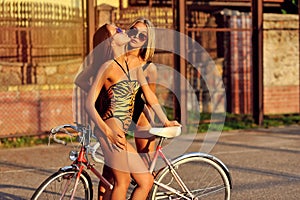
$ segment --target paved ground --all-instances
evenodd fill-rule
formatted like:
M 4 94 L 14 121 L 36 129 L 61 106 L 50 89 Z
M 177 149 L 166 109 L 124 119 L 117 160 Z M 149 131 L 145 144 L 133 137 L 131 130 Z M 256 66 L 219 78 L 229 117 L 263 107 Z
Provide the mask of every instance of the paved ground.
M 233 182 L 232 199 L 237 200 L 259 199 L 294 200 L 300 199 L 300 126 L 293 126 L 291 127 L 249 130 L 247 131 L 239 131 L 223 132 L 216 143 L 211 139 L 207 140 L 203 134 L 195 136 L 197 138 L 183 137 L 180 139 L 176 149 L 173 153 L 180 153 L 187 147 L 189 147 L 188 151 L 199 151 L 204 140 L 208 145 L 205 150 L 213 149 L 209 153 L 221 159 L 228 167 L 232 176 Z M 29 148 L 20 148 L 16 149 L 0 150 L 0 200 L 23 199 L 29 199 L 34 191 L 43 180 L 60 167 L 69 164 L 68 155 L 69 146 L 65 146 L 55 144 L 48 146 L 41 146 Z

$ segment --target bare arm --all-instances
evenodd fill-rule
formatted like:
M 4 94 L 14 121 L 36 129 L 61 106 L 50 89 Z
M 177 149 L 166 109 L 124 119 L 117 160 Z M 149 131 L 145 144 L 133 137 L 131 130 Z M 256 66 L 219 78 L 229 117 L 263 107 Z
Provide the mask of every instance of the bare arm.
M 155 64 L 151 63 L 151 65 L 150 63 L 146 71 L 146 76 L 148 79 L 149 86 L 151 90 L 155 93 L 156 92 L 156 88 L 157 72 L 157 68 Z
M 179 126 L 180 124 L 176 121 L 169 121 L 167 117 L 160 106 L 157 98 L 153 91 L 151 90 L 149 85 L 143 73 L 143 71 L 141 67 L 140 67 L 137 72 L 138 79 L 143 91 L 143 93 L 147 102 L 148 106 L 149 104 L 150 106 L 158 117 L 161 122 L 162 122 L 164 126 Z
M 95 62 L 94 60 L 89 64 L 85 64 L 90 58 L 91 60 L 91 55 L 89 55 L 87 59 L 84 62 L 82 71 L 76 76 L 75 83 L 76 85 L 86 92 L 88 92 L 92 84 L 91 79 L 95 77 L 99 70 L 100 70 L 101 66 L 105 66 L 105 64 L 100 65 L 102 64 L 96 60 Z
M 91 84 L 90 80 L 92 76 L 96 74 L 96 70 L 91 67 L 92 66 L 87 66 L 86 68 L 82 69 L 82 71 L 76 76 L 75 83 L 76 85 L 86 92 L 88 92 L 91 86 Z
M 87 96 L 86 107 L 86 109 L 89 115 L 94 122 L 97 126 L 107 137 L 112 143 L 123 149 L 125 144 L 122 141 L 123 136 L 115 134 L 111 128 L 106 124 L 100 116 L 95 107 L 95 103 L 100 93 L 100 92 L 106 81 L 109 77 L 110 75 L 109 64 L 105 63 L 103 67 L 101 67 L 101 68 L 97 74 L 91 86 Z
M 157 68 L 155 64 L 151 63 L 144 72 L 145 76 L 147 77 L 147 82 L 148 80 L 149 87 L 155 95 L 156 89 L 157 72 Z M 146 104 L 145 104 L 143 112 L 149 122 L 153 125 L 154 123 L 154 114 L 155 114 L 151 108 L 151 107 Z

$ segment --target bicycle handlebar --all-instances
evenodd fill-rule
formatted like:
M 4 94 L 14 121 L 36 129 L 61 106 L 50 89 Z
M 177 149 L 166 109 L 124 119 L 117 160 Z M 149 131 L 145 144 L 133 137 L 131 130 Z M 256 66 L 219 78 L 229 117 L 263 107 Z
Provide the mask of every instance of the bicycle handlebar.
M 104 160 L 98 157 L 99 156 L 102 157 L 103 157 L 103 154 L 101 152 L 100 154 L 99 153 L 100 152 L 96 150 L 100 147 L 100 143 L 98 141 L 95 145 L 91 146 L 90 147 L 91 139 L 92 138 L 93 138 L 97 139 L 95 135 L 93 134 L 91 130 L 90 125 L 85 126 L 81 124 L 79 124 L 75 122 L 76 125 L 66 124 L 60 125 L 51 129 L 50 132 L 50 136 L 54 136 L 53 137 L 53 140 L 57 143 L 64 144 L 62 145 L 67 145 L 67 142 L 56 138 L 56 134 L 60 132 L 65 133 L 68 135 L 73 137 L 74 135 L 66 129 L 68 129 L 68 128 L 73 130 L 79 133 L 80 141 L 81 144 L 87 147 L 87 153 L 90 152 L 91 154 L 92 159 L 98 163 L 104 163 Z M 49 138 L 49 145 L 50 143 L 50 137 Z M 100 155 L 98 155 L 98 156 L 96 154 L 96 153 Z
M 104 159 L 99 159 L 96 155 L 97 150 L 100 148 L 100 143 L 98 142 L 93 146 L 91 146 L 90 151 L 91 151 L 91 155 L 92 159 L 98 163 L 100 163 L 104 164 L 104 160 L 102 160 Z M 102 158 L 104 157 L 103 153 L 101 156 L 100 154 L 100 158 L 102 157 Z
M 56 127 L 51 129 L 50 132 L 50 136 L 53 136 L 53 140 L 57 143 L 64 144 L 62 145 L 67 145 L 67 142 L 56 138 L 56 134 L 60 132 L 66 133 L 67 135 L 72 136 L 74 135 L 68 131 L 67 128 L 71 128 L 73 130 L 77 132 L 82 133 L 82 136 L 84 136 L 87 131 L 89 127 L 88 128 L 83 125 L 76 123 L 76 125 L 66 124 L 60 125 Z M 84 141 L 87 142 L 89 141 Z
M 91 146 L 90 147 L 91 139 L 92 137 L 97 139 L 95 135 L 93 134 L 89 125 L 85 126 L 77 123 L 75 122 L 76 125 L 66 124 L 60 125 L 51 129 L 50 132 L 50 136 L 54 136 L 53 137 L 53 140 L 57 143 L 65 145 L 67 145 L 67 142 L 56 138 L 56 133 L 57 133 L 61 132 L 73 137 L 74 135 L 67 130 L 68 128 L 73 130 L 79 133 L 81 133 L 81 135 L 79 135 L 80 139 L 80 143 L 86 147 L 87 147 L 87 152 L 91 153 L 91 155 L 92 159 L 98 163 L 104 163 L 104 160 L 102 159 L 101 158 L 104 157 L 102 152 L 100 151 L 96 151 L 100 148 L 100 142 L 95 142 L 97 143 Z M 151 128 L 149 132 L 154 135 L 159 136 L 165 138 L 171 138 L 176 137 L 181 134 L 181 126 L 176 126 L 174 127 L 159 127 L 161 128 L 155 127 Z M 49 138 L 49 145 L 50 143 L 50 137 Z M 100 157 L 99 159 L 98 156 Z
M 65 125 L 60 125 L 54 128 L 52 128 L 50 132 L 52 133 L 50 134 L 55 134 L 59 132 L 63 132 L 70 135 L 71 133 L 66 130 L 66 128 L 70 128 L 78 132 L 81 132 L 83 127 L 82 125 L 78 125 L 76 126 L 69 124 L 63 124 Z

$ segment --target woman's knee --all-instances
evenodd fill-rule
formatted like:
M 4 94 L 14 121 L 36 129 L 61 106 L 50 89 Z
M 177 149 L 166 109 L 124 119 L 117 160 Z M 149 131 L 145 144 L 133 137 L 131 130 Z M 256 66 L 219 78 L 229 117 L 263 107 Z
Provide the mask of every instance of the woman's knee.
M 150 191 L 153 185 L 154 181 L 154 177 L 150 174 L 148 174 L 148 175 L 139 180 L 139 182 L 137 182 L 139 188 L 140 187 L 146 189 L 144 190 Z
M 151 189 L 154 183 L 154 178 L 150 173 L 147 179 L 147 186 Z
M 115 177 L 115 184 L 114 182 L 115 187 L 119 187 L 127 190 L 128 186 L 129 187 L 131 179 L 130 175 L 123 175 L 120 177 L 121 176 Z

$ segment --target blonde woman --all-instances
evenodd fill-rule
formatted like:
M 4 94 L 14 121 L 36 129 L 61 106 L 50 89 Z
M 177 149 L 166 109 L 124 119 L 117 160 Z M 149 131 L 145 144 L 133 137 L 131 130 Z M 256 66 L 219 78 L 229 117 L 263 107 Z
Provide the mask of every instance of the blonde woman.
M 116 200 L 125 200 L 131 177 L 138 183 L 131 196 L 131 200 L 141 200 L 146 199 L 148 194 L 151 189 L 153 182 L 153 177 L 149 172 L 147 167 L 132 145 L 125 138 L 132 120 L 136 95 L 140 87 L 147 103 L 165 126 L 179 126 L 180 124 L 176 121 L 169 121 L 158 103 L 157 98 L 150 88 L 142 70 L 139 59 L 134 56 L 125 54 L 125 46 L 131 39 L 117 27 L 107 24 L 102 30 L 101 34 L 109 35 L 110 46 L 106 49 L 102 49 L 102 53 L 107 54 L 109 50 L 113 52 L 114 58 L 102 64 L 98 69 L 87 95 L 86 110 L 90 117 L 96 125 L 95 134 L 100 142 L 104 155 L 106 165 L 110 167 L 113 176 L 114 186 L 109 199 Z
M 131 41 L 127 45 L 127 55 L 136 57 L 140 63 L 142 67 L 150 89 L 155 93 L 156 90 L 157 68 L 151 61 L 154 54 L 155 48 L 155 31 L 154 26 L 151 21 L 143 17 L 139 17 L 129 27 L 127 31 L 126 31 Z M 144 100 L 142 98 L 142 90 L 140 89 L 137 93 L 135 100 L 134 112 L 131 125 L 129 129 L 134 132 L 135 140 L 137 151 L 142 157 L 144 161 L 148 166 L 151 160 L 151 152 L 155 152 L 155 137 L 148 132 L 151 126 L 148 120 L 142 111 L 143 111 L 145 104 Z M 100 181 L 99 185 L 98 200 L 103 200 L 110 199 L 110 191 L 104 188 Z M 113 182 L 112 174 L 108 166 L 104 166 L 103 176 L 107 178 L 111 182 Z
M 143 67 L 144 74 L 148 82 L 150 88 L 155 94 L 156 90 L 157 70 L 156 65 L 151 62 L 155 49 L 155 31 L 154 26 L 151 21 L 143 17 L 138 18 L 131 24 L 127 33 L 131 40 L 130 41 L 127 46 L 127 55 L 134 56 L 138 58 Z M 149 133 L 151 126 L 149 122 L 144 113 L 142 113 L 145 103 L 143 99 L 142 100 L 141 89 L 136 96 L 136 100 L 133 118 L 132 128 L 134 132 L 136 146 L 137 150 L 141 155 L 145 162 L 149 163 L 151 160 L 151 152 L 155 152 L 155 137 Z

